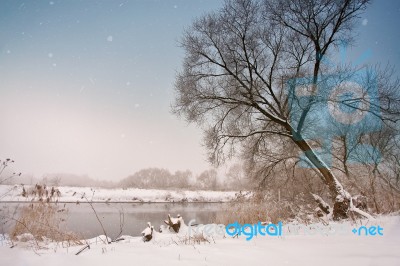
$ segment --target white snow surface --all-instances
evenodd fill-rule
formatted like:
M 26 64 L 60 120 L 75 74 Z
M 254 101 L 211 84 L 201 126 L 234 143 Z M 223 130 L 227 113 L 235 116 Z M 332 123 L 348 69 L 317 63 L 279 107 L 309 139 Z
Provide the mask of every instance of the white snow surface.
M 140 237 L 123 236 L 124 240 L 106 245 L 101 240 L 102 236 L 86 240 L 90 245 L 90 249 L 85 249 L 80 255 L 74 255 L 85 246 L 62 247 L 62 245 L 53 243 L 43 244 L 45 248 L 33 251 L 29 246 L 28 242 L 17 242 L 15 247 L 10 248 L 10 243 L 4 236 L 0 237 L 0 265 L 25 265 L 32 266 L 55 265 L 59 266 L 82 265 L 204 265 L 270 265 L 274 266 L 287 265 L 301 266 L 305 265 L 330 266 L 346 265 L 355 266 L 400 266 L 400 216 L 386 216 L 377 218 L 373 223 L 377 223 L 384 228 L 384 236 L 358 236 L 350 233 L 343 235 L 296 235 L 277 237 L 256 237 L 247 242 L 244 237 L 235 238 L 219 236 L 208 238 L 211 243 L 195 244 L 185 244 L 184 241 L 187 228 L 184 224 L 179 234 L 153 232 L 153 239 L 149 242 L 143 242 Z M 368 225 L 372 223 L 365 220 L 361 224 Z M 355 226 L 349 222 L 343 222 L 350 226 Z
M 235 191 L 209 191 L 171 190 L 145 189 L 132 188 L 122 189 L 110 189 L 83 187 L 58 187 L 61 193 L 61 197 L 57 198 L 58 202 L 86 202 L 87 200 L 97 202 L 226 202 L 234 199 L 237 194 Z M 0 185 L 0 201 L 32 201 L 32 196 L 27 197 L 29 198 L 22 197 L 22 185 Z M 27 192 L 31 191 L 32 186 L 24 186 Z M 51 187 L 46 188 L 50 191 Z

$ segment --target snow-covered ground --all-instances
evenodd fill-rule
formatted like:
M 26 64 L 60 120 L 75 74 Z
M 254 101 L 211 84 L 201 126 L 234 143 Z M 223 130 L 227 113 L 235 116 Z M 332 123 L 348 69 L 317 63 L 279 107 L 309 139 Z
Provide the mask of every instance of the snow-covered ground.
M 80 255 L 74 255 L 86 245 L 67 246 L 60 243 L 48 242 L 40 242 L 41 249 L 33 248 L 31 242 L 18 241 L 13 243 L 5 236 L 0 235 L 0 265 L 30 265 L 34 266 L 51 265 L 63 266 L 78 265 L 220 265 L 293 265 L 300 266 L 304 265 L 333 266 L 341 265 L 362 266 L 382 265 L 395 266 L 400 266 L 400 216 L 382 216 L 373 221 L 364 220 L 355 224 L 349 221 L 341 223 L 331 222 L 327 225 L 319 224 L 305 225 L 293 223 L 285 224 L 282 236 L 254 236 L 252 240 L 246 241 L 246 236 L 234 238 L 227 235 L 215 234 L 211 237 L 207 237 L 208 241 L 200 244 L 188 243 L 188 227 L 184 224 L 179 234 L 153 232 L 153 239 L 149 242 L 143 242 L 141 237 L 123 236 L 124 240 L 108 244 L 103 243 L 99 237 L 84 241 L 90 244 L 90 249 L 85 249 Z M 227 201 L 235 197 L 235 192 L 146 190 L 140 189 L 94 189 L 94 197 L 92 188 L 66 187 L 60 187 L 61 196 L 58 198 L 59 202 L 68 202 L 85 201 L 82 195 L 93 201 L 138 202 L 164 202 Z M 28 199 L 21 196 L 22 186 L 0 186 L 0 191 L 1 201 L 25 201 Z M 383 235 L 368 236 L 353 234 L 352 229 L 362 226 L 380 226 L 383 230 Z
M 124 236 L 125 240 L 107 245 L 101 242 L 99 238 L 89 240 L 91 249 L 87 249 L 78 255 L 74 255 L 84 246 L 63 247 L 59 244 L 48 244 L 45 249 L 33 251 L 25 247 L 28 243 L 20 242 L 11 249 L 7 240 L 0 241 L 0 265 L 30 265 L 34 266 L 51 265 L 63 266 L 78 265 L 186 265 L 293 265 L 300 266 L 304 265 L 333 266 L 343 265 L 360 266 L 400 266 L 400 216 L 379 217 L 375 222 L 362 221 L 365 226 L 378 225 L 384 228 L 382 236 L 359 236 L 350 232 L 335 235 L 329 234 L 287 235 L 283 233 L 283 237 L 259 236 L 247 242 L 244 237 L 235 238 L 215 236 L 213 241 L 210 237 L 210 243 L 193 245 L 184 244 L 182 240 L 187 229 L 182 229 L 181 235 L 154 233 L 153 239 L 149 242 L 143 242 L 140 237 Z M 341 225 L 350 228 L 357 226 L 348 222 L 340 224 L 330 222 L 330 226 Z M 286 225 L 284 232 L 290 228 L 294 228 L 296 225 Z M 317 224 L 308 227 L 321 226 Z
M 98 202 L 224 202 L 232 200 L 235 196 L 237 192 L 231 191 L 189 191 L 185 190 L 175 191 L 171 190 L 139 189 L 132 188 L 124 189 L 108 189 L 100 188 L 78 187 L 58 187 L 62 195 L 58 198 L 58 202 L 84 202 L 87 200 Z M 7 185 L 0 185 L 0 197 L 4 194 L 0 201 L 30 201 L 33 197 L 28 195 L 28 199 L 22 196 L 22 186 L 20 185 L 11 186 Z M 25 186 L 26 191 L 30 191 L 31 187 Z M 51 188 L 47 188 L 48 192 Z

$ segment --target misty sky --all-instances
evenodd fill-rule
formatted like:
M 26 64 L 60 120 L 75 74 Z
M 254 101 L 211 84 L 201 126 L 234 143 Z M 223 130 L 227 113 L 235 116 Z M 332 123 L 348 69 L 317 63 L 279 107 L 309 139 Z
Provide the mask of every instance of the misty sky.
M 14 167 L 17 171 L 34 174 L 37 178 L 46 173 L 63 173 L 86 174 L 93 178 L 118 180 L 146 167 L 163 167 L 173 171 L 189 169 L 197 173 L 209 167 L 205 160 L 205 151 L 201 145 L 201 132 L 194 125 L 189 126 L 170 113 L 170 106 L 173 99 L 173 84 L 176 73 L 180 68 L 184 52 L 177 44 L 184 27 L 189 26 L 194 18 L 221 6 L 221 1 L 210 0 L 196 1 L 149 0 L 133 1 L 10 1 L 0 0 L 0 158 L 13 158 L 16 162 Z M 369 62 L 391 63 L 400 68 L 399 44 L 400 40 L 400 1 L 382 1 L 376 0 L 357 23 L 357 47 L 350 52 L 349 57 L 355 59 L 369 49 L 373 52 Z

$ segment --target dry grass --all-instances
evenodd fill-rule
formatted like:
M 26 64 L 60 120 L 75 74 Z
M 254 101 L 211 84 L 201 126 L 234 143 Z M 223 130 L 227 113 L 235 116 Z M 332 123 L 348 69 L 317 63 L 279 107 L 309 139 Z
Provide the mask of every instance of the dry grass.
M 191 236 L 184 236 L 184 237 L 179 239 L 179 243 L 181 244 L 188 245 L 196 245 L 208 243 L 208 244 L 211 243 L 202 233 L 198 233 Z
M 82 244 L 79 240 L 78 236 L 72 233 L 64 232 L 59 228 L 64 219 L 66 210 L 58 208 L 56 204 L 40 202 L 42 203 L 37 203 L 21 208 L 18 218 L 13 218 L 15 225 L 11 233 L 11 238 L 14 240 L 22 240 L 21 236 L 31 235 L 34 241 L 37 243 L 41 241 L 47 240 L 59 242 L 69 246 L 72 245 Z
M 285 202 L 280 202 L 272 201 L 258 195 L 257 195 L 249 199 L 242 199 L 235 201 L 231 202 L 228 206 L 217 214 L 216 218 L 215 223 L 220 224 L 224 224 L 226 225 L 237 221 L 241 224 L 254 224 L 260 221 L 264 221 L 268 222 L 277 223 L 280 221 L 286 221 L 295 217 L 294 213 L 290 205 Z

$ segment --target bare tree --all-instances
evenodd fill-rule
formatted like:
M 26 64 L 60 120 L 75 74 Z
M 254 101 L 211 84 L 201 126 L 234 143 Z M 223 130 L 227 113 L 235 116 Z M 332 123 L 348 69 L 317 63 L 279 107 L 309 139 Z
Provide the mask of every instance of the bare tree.
M 207 189 L 216 190 L 217 188 L 217 171 L 213 169 L 209 169 L 211 170 L 206 170 L 201 173 L 197 178 L 196 183 L 196 187 L 202 189 Z
M 231 165 L 225 175 L 225 179 L 222 185 L 224 189 L 235 190 L 245 190 L 250 188 L 249 176 L 245 174 L 245 170 L 242 164 L 238 163 L 234 163 L 236 164 Z
M 324 81 L 322 76 L 334 70 L 320 66 L 324 57 L 338 44 L 351 42 L 354 21 L 367 6 L 368 0 L 324 0 L 320 1 L 284 0 L 269 1 L 227 0 L 221 10 L 199 17 L 185 32 L 181 44 L 186 52 L 182 70 L 176 78 L 176 98 L 174 106 L 174 113 L 185 116 L 188 121 L 200 124 L 205 130 L 207 148 L 210 152 L 210 161 L 218 163 L 244 149 L 258 151 L 252 154 L 260 154 L 259 150 L 268 151 L 283 149 L 291 142 L 298 149 L 304 152 L 308 162 L 312 165 L 330 191 L 330 195 L 334 203 L 333 214 L 334 219 L 346 218 L 350 209 L 367 216 L 369 215 L 352 206 L 352 197 L 344 188 L 322 156 L 318 155 L 315 146 L 303 136 L 312 122 L 317 123 L 318 117 L 311 116 L 311 111 L 318 103 L 318 98 L 313 96 L 308 98 L 300 112 L 296 114 L 298 118 L 294 124 L 291 118 L 292 104 L 284 84 L 298 88 L 296 81 L 302 77 L 309 77 L 310 95 L 314 95 Z M 296 159 L 289 157 L 284 159 L 277 157 L 277 163 Z M 389 104 L 383 105 L 388 111 L 394 106 Z M 393 118 L 398 112 L 390 111 Z M 389 94 L 387 100 L 394 96 Z M 270 152 L 260 152 L 265 155 Z

